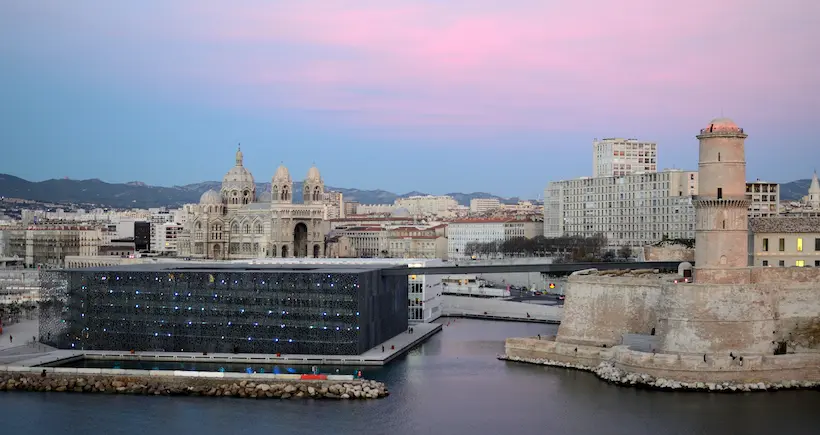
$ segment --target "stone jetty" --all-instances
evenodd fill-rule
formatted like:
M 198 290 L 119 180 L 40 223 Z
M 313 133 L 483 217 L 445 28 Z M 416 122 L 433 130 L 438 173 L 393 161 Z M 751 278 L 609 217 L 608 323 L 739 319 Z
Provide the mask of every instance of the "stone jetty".
M 613 363 L 603 362 L 596 366 L 588 366 L 544 359 L 533 359 L 516 357 L 499 354 L 498 359 L 502 360 L 574 369 L 592 372 L 600 379 L 617 385 L 651 389 L 689 391 L 720 392 L 726 393 L 739 392 L 772 391 L 788 389 L 820 389 L 820 382 L 802 381 L 785 381 L 781 383 L 769 383 L 759 382 L 741 383 L 723 382 L 719 383 L 703 382 L 684 382 L 670 379 L 658 378 L 645 374 L 627 372 L 618 368 Z
M 229 397 L 259 399 L 319 399 L 340 400 L 347 399 L 356 400 L 377 399 L 387 397 L 389 393 L 384 383 L 368 380 L 355 379 L 348 381 L 312 380 L 262 380 L 256 381 L 245 379 L 194 378 L 163 376 L 124 376 L 98 375 L 86 376 L 52 373 L 33 373 L 0 373 L 0 391 L 23 391 L 93 393 L 168 396 L 190 396 Z

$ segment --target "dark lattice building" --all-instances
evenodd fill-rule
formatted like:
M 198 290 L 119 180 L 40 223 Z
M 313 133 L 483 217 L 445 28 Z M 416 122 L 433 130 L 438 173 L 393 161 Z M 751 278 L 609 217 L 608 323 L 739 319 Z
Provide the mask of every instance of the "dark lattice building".
M 166 263 L 107 267 L 61 271 L 44 289 L 40 326 L 40 340 L 62 349 L 219 352 L 345 355 L 360 354 L 406 330 L 408 326 L 408 278 L 401 276 L 384 276 L 381 269 L 374 266 L 209 264 Z

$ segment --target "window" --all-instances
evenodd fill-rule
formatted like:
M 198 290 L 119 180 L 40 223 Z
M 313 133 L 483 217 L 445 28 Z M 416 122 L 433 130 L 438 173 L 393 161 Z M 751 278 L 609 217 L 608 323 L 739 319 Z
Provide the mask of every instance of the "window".
M 769 239 L 767 238 L 763 238 L 762 243 L 762 251 L 767 252 L 769 251 Z
M 784 238 L 780 238 L 779 241 L 779 245 L 778 250 L 781 252 L 785 251 L 785 240 Z
M 721 160 L 721 154 L 719 151 L 717 157 L 718 162 L 722 161 Z
M 768 260 L 763 260 L 762 262 L 762 266 L 768 266 Z
M 820 238 L 815 238 L 815 251 L 820 251 Z
M 804 261 L 805 260 L 796 260 L 795 265 L 798 267 L 803 267 L 805 266 Z
M 803 239 L 801 238 L 797 238 L 797 250 L 798 252 L 802 252 L 803 250 Z
M 785 262 L 784 260 L 780 260 L 779 262 L 779 266 L 783 267 L 784 265 L 785 267 Z
M 816 260 L 815 263 L 815 267 L 820 267 L 820 260 Z
M 722 199 L 723 195 L 722 188 L 718 187 L 720 188 L 717 188 L 717 199 Z

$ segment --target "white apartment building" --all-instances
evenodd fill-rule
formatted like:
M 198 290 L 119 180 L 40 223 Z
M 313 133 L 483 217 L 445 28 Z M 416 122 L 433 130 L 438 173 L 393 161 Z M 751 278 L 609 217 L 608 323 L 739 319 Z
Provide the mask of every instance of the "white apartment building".
M 544 220 L 544 236 L 549 237 L 576 236 L 590 237 L 600 233 L 607 237 L 609 247 L 614 248 L 625 245 L 632 246 L 642 246 L 659 241 L 666 235 L 671 238 L 694 238 L 695 212 L 692 203 L 692 197 L 697 194 L 697 171 L 666 170 L 661 172 L 612 177 L 587 178 L 550 182 L 545 191 Z
M 756 180 L 755 182 L 746 182 L 746 196 L 751 202 L 748 209 L 750 218 L 770 217 L 774 217 L 778 216 L 780 205 L 780 191 L 779 184 Z
M 172 222 L 154 223 L 152 222 L 150 227 L 151 233 L 150 246 L 151 252 L 160 253 L 171 255 L 176 255 L 178 251 L 178 236 L 183 232 L 183 224 Z
M 325 220 L 343 218 L 345 215 L 343 195 L 341 192 L 331 191 L 327 191 L 322 196 L 322 203 L 324 206 Z
M 616 176 L 622 176 L 642 172 L 648 173 L 657 171 L 657 144 L 653 142 L 641 141 L 636 139 L 608 138 L 599 140 L 596 138 L 593 142 L 593 178 Z
M 485 219 L 469 219 L 457 220 L 450 223 L 447 228 L 448 239 L 447 244 L 447 250 L 448 258 L 452 260 L 464 259 L 468 258 L 465 249 L 469 243 L 487 243 L 507 240 L 518 237 L 524 237 L 531 238 L 543 234 L 542 223 L 530 220 L 522 220 L 499 218 L 489 218 Z
M 475 198 L 470 200 L 470 209 L 469 209 L 471 213 L 480 213 L 496 209 L 501 207 L 501 203 L 498 199 L 494 198 Z
M 452 209 L 456 209 L 459 205 L 457 201 L 450 196 L 436 196 L 429 195 L 425 196 L 412 196 L 405 198 L 399 198 L 394 201 L 396 208 L 406 208 L 411 214 L 416 216 L 423 215 L 437 215 L 444 214 Z
M 360 215 L 387 214 L 393 213 L 398 207 L 394 204 L 359 204 L 357 207 L 356 213 Z

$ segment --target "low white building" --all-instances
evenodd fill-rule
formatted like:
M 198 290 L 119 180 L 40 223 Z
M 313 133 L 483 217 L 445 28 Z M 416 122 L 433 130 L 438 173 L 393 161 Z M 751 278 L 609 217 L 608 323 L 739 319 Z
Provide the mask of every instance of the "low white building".
M 496 198 L 473 198 L 470 202 L 470 213 L 481 213 L 499 208 L 502 206 L 501 202 Z
M 437 196 L 428 195 L 424 196 L 412 196 L 405 198 L 398 198 L 393 202 L 397 208 L 406 208 L 413 216 L 436 215 L 443 215 L 459 207 L 458 203 L 452 196 Z
M 507 240 L 519 237 L 532 238 L 543 234 L 543 224 L 537 221 L 500 218 L 487 218 L 485 219 L 464 219 L 451 222 L 447 227 L 448 243 L 447 247 L 448 259 L 453 260 L 464 259 L 470 256 L 465 252 L 469 243 L 487 243 Z

